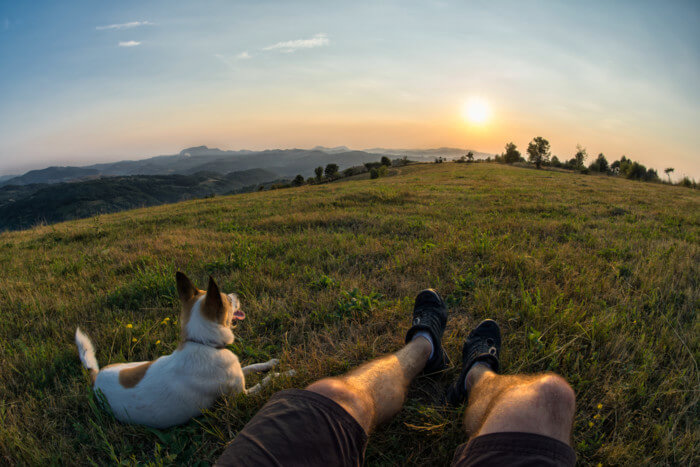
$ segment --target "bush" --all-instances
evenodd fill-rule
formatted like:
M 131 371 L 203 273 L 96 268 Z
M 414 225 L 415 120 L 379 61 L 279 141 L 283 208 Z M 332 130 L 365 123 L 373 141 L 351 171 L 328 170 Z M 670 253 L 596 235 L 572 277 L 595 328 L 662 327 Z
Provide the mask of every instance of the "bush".
M 377 168 L 372 168 L 370 171 L 370 177 L 371 179 L 375 179 L 379 178 L 379 173 Z
M 300 174 L 299 174 L 293 179 L 292 184 L 292 186 L 299 187 L 297 186 L 301 186 L 305 184 L 305 180 L 303 176 Z
M 388 157 L 384 156 L 383 155 L 380 162 L 382 166 L 391 166 L 392 164 L 391 160 Z
M 338 177 L 338 173 L 339 167 L 337 164 L 331 163 L 325 167 L 325 169 L 324 173 L 326 177 L 331 179 L 336 178 Z

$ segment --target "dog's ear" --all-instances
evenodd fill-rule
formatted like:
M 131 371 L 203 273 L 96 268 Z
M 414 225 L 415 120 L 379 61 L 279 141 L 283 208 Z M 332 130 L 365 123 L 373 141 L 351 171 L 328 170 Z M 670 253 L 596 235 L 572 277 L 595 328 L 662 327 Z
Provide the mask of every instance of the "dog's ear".
M 182 302 L 188 301 L 196 295 L 197 290 L 194 286 L 190 280 L 183 272 L 177 271 L 176 276 L 177 288 L 179 296 Z
M 219 288 L 211 276 L 210 275 L 204 306 L 206 314 L 212 318 L 217 319 L 220 314 L 224 312 L 224 307 Z

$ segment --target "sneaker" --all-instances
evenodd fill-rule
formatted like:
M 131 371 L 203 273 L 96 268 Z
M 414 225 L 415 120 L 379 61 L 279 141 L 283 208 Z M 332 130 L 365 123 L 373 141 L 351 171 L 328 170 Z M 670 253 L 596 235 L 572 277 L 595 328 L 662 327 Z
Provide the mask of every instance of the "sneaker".
M 488 363 L 493 371 L 499 373 L 499 359 L 501 344 L 500 328 L 495 321 L 488 319 L 481 322 L 468 336 L 463 346 L 462 355 L 462 370 L 459 377 L 446 389 L 445 398 L 447 403 L 454 406 L 460 405 L 466 400 L 468 395 L 465 386 L 465 382 L 468 372 L 475 363 L 480 362 Z
M 447 357 L 441 343 L 441 341 L 447 322 L 447 308 L 443 300 L 435 290 L 431 289 L 425 289 L 419 293 L 415 300 L 413 315 L 412 327 L 408 331 L 406 335 L 406 343 L 410 342 L 417 331 L 424 331 L 429 333 L 432 338 L 433 344 L 433 355 L 426 364 L 424 369 L 424 373 L 434 373 L 443 370 L 446 366 Z

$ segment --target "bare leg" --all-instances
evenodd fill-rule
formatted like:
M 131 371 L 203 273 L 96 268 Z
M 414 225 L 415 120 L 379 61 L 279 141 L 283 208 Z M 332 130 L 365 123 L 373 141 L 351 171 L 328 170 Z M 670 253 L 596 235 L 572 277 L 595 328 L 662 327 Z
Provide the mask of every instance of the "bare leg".
M 471 437 L 492 433 L 505 432 L 524 432 L 538 434 L 554 438 L 570 445 L 571 431 L 575 408 L 575 394 L 566 381 L 559 376 L 551 373 L 532 375 L 498 375 L 482 364 L 476 364 L 467 374 L 467 387 L 469 391 L 469 404 L 466 410 L 464 420 L 466 430 Z
M 336 402 L 355 418 L 368 435 L 378 425 L 390 419 L 401 409 L 410 383 L 423 369 L 429 358 L 431 351 L 431 345 L 426 339 L 416 338 L 397 352 L 371 361 L 342 376 L 322 379 L 308 386 L 307 390 L 321 394 Z

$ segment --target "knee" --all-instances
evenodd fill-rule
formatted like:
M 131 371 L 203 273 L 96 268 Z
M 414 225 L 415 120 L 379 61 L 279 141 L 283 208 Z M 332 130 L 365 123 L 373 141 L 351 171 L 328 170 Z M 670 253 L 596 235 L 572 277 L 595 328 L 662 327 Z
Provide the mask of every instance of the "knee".
M 554 417 L 561 420 L 572 420 L 575 412 L 575 394 L 573 390 L 566 380 L 560 376 L 552 373 L 549 373 L 539 376 L 535 381 L 531 383 L 533 391 L 537 400 L 537 404 L 546 409 Z
M 374 406 L 371 397 L 355 388 L 339 378 L 326 378 L 313 383 L 306 388 L 306 390 L 320 394 L 332 400 L 341 406 L 362 425 L 366 432 L 370 431 L 374 417 Z

